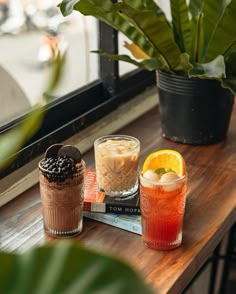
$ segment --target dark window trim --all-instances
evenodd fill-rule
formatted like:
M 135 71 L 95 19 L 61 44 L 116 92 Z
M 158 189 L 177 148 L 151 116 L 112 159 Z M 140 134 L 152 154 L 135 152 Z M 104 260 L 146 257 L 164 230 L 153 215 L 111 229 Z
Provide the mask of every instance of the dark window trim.
M 102 58 L 100 60 L 100 69 L 101 81 L 96 81 L 78 90 L 72 92 L 62 97 L 47 105 L 47 109 L 42 110 L 46 113 L 41 127 L 34 137 L 30 141 L 26 143 L 23 149 L 18 152 L 15 160 L 4 170 L 0 172 L 0 179 L 3 178 L 30 161 L 45 152 L 48 146 L 55 143 L 64 141 L 76 133 L 82 130 L 117 108 L 121 104 L 126 102 L 142 92 L 155 83 L 155 76 L 154 72 L 149 72 L 141 70 L 135 70 L 121 77 L 118 76 L 118 63 Z M 104 50 L 115 53 L 117 49 L 117 33 L 103 24 L 99 25 L 101 41 L 105 35 L 105 40 L 113 38 L 113 42 L 106 42 L 100 41 L 101 46 L 105 46 Z M 0 127 L 0 133 L 16 126 L 24 119 L 24 116 L 7 124 L 4 129 Z M 112 37 L 114 33 L 116 37 Z

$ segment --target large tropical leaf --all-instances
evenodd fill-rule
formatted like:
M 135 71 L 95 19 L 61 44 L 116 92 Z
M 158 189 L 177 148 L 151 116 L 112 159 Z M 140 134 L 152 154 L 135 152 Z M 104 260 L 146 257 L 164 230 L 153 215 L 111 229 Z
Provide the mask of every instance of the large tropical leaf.
M 148 59 L 151 57 L 149 56 L 139 48 L 136 44 L 132 43 L 131 44 L 125 41 L 124 43 L 124 47 L 129 50 L 132 54 L 134 58 L 139 59 Z
M 199 60 L 199 52 L 201 51 L 198 49 L 203 47 L 202 44 L 204 40 L 203 32 L 202 28 L 203 14 L 201 13 L 203 1 L 205 0 L 190 0 L 189 7 L 189 11 L 191 15 L 192 31 L 192 41 L 190 54 L 191 58 L 194 62 L 198 62 Z
M 224 56 L 220 55 L 215 58 L 215 59 L 208 63 L 202 64 L 197 63 L 195 62 L 191 62 L 193 68 L 189 70 L 189 76 L 191 77 L 208 78 L 221 79 L 226 77 L 225 68 Z
M 227 55 L 225 58 L 226 70 L 226 74 L 228 78 L 229 76 L 229 78 L 233 76 L 236 77 L 236 45 L 232 50 L 231 54 Z
M 181 51 L 182 52 L 186 52 L 190 54 L 191 53 L 192 33 L 192 25 L 189 19 L 189 16 L 188 11 L 189 13 L 188 7 L 185 0 L 171 0 L 170 3 L 171 3 L 171 7 L 172 21 L 174 33 L 175 40 L 179 47 Z
M 60 3 L 60 8 L 64 16 L 67 16 L 72 13 L 73 9 L 74 9 L 74 5 L 78 2 L 80 1 L 78 0 L 63 0 L 61 4 Z
M 194 17 L 198 16 L 201 12 L 202 6 L 202 4 L 204 0 L 190 0 L 189 6 L 189 10 L 192 16 Z
M 44 107 L 51 99 L 51 92 L 55 89 L 59 82 L 61 77 L 62 71 L 62 64 L 63 60 L 58 56 L 57 61 L 53 64 L 52 73 L 49 82 L 45 90 L 46 95 L 42 96 L 39 102 L 23 121 L 19 123 L 16 127 L 4 133 L 0 134 L 0 170 L 3 169 L 13 161 L 16 157 L 18 152 L 24 145 L 37 131 L 40 127 L 43 120 L 45 109 L 44 111 Z
M 82 294 L 105 294 L 142 293 L 150 294 L 154 292 L 143 282 L 138 274 L 127 265 L 117 259 L 88 250 L 72 243 L 63 242 L 48 246 L 39 247 L 22 254 L 0 253 L 0 294 L 55 294 L 53 293 L 73 294 L 77 293 Z
M 135 22 L 136 27 L 145 34 L 148 39 L 153 45 L 164 57 L 168 64 L 171 69 L 175 70 L 180 67 L 180 58 L 181 52 L 174 40 L 174 38 L 172 30 L 168 23 L 164 14 L 158 14 L 153 10 L 146 8 L 136 9 L 129 5 L 123 2 L 121 2 L 114 5 L 114 8 L 124 14 Z
M 149 9 L 155 11 L 156 14 L 163 14 L 163 11 L 161 9 L 154 0 L 123 0 L 123 2 L 129 5 L 134 8 L 139 9 Z
M 236 28 L 235 24 L 236 8 L 236 0 L 229 0 L 224 4 L 228 6 L 224 9 L 224 13 L 221 17 L 211 39 L 207 50 L 205 56 L 205 61 L 207 62 L 215 57 L 220 54 L 225 56 L 226 55 L 227 55 L 236 44 Z
M 147 38 L 142 32 L 133 25 L 132 21 L 128 20 L 127 18 L 122 16 L 119 11 L 113 10 L 114 4 L 109 0 L 82 0 L 78 1 L 72 1 L 76 3 L 73 8 L 78 11 L 85 15 L 90 15 L 95 17 L 101 21 L 106 23 L 111 26 L 115 29 L 121 32 L 125 35 L 144 51 L 148 56 L 158 58 L 162 64 L 163 68 L 169 67 L 168 66 L 164 58 L 160 53 Z M 63 15 L 68 15 L 71 11 L 71 6 L 67 5 L 68 0 L 63 0 L 60 6 Z
M 236 94 L 236 75 L 233 79 L 233 76 L 231 80 L 230 78 L 228 79 L 223 79 L 221 82 L 221 83 L 224 88 L 228 88 L 235 96 Z
M 222 86 L 228 88 L 236 95 L 236 45 L 232 50 L 231 54 L 227 55 L 225 58 L 226 71 L 226 75 L 227 79 L 222 80 Z
M 204 34 L 202 24 L 204 15 L 201 13 L 198 15 L 193 17 L 192 20 L 193 36 L 192 40 L 191 53 L 191 60 L 198 63 L 200 58 L 201 52 L 200 48 L 203 48 L 204 38 Z
M 152 58 L 146 59 L 140 62 L 137 61 L 131 58 L 127 55 L 110 54 L 102 50 L 98 50 L 96 51 L 92 51 L 93 53 L 97 53 L 101 55 L 102 56 L 109 58 L 116 61 L 122 61 L 130 63 L 140 68 L 142 68 L 150 71 L 155 70 L 161 70 L 163 69 L 162 65 L 158 59 L 156 58 Z M 168 72 L 168 68 L 166 68 L 165 71 Z
M 208 46 L 212 38 L 217 27 L 219 22 L 224 14 L 226 8 L 229 4 L 231 0 L 215 0 L 213 1 L 203 1 L 202 11 L 203 17 L 202 25 L 204 33 L 204 42 L 202 43 L 203 47 L 198 49 L 200 50 L 200 51 L 198 55 L 199 57 L 199 62 L 204 62 L 205 55 L 207 51 Z

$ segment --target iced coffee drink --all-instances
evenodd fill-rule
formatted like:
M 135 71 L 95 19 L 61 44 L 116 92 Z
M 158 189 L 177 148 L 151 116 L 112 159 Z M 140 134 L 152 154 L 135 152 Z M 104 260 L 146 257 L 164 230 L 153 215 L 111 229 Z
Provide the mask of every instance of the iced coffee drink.
M 45 232 L 52 236 L 63 237 L 76 235 L 82 231 L 82 221 L 84 181 L 84 176 L 85 162 L 77 155 L 79 154 L 73 146 L 63 146 L 62 144 L 59 150 L 58 144 L 51 147 L 46 154 L 44 159 L 40 161 L 39 166 L 40 193 L 42 202 L 44 226 Z
M 110 196 L 127 196 L 132 194 L 136 192 L 138 188 L 138 168 L 140 148 L 140 143 L 136 138 L 128 136 L 122 135 L 112 135 L 108 136 L 102 137 L 96 140 L 94 145 L 95 149 L 95 159 L 96 171 L 97 183 L 99 190 L 104 192 Z

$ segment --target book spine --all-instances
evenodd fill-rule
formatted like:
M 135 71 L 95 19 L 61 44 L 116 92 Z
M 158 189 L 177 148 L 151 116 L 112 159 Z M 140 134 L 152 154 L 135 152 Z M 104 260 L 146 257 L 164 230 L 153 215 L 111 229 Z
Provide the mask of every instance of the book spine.
M 91 219 L 107 224 L 108 224 L 115 227 L 128 231 L 141 235 L 142 230 L 141 229 L 141 224 L 139 223 L 135 223 L 126 219 L 123 219 L 119 218 L 119 215 L 113 214 L 91 213 L 93 212 L 84 212 L 84 216 Z
M 84 202 L 84 205 L 83 210 L 86 211 L 94 212 L 107 213 L 125 214 L 140 215 L 141 213 L 140 208 L 138 207 L 134 207 L 121 205 L 104 203 L 98 203 Z

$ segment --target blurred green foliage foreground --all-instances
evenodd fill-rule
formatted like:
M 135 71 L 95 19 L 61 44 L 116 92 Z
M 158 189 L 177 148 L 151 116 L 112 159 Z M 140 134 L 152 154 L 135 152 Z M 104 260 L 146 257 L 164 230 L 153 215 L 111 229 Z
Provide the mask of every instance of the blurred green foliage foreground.
M 66 241 L 61 241 L 48 246 L 38 247 L 21 254 L 7 253 L 0 253 L 0 294 L 61 294 L 59 293 L 67 294 L 125 294 L 123 293 L 149 294 L 154 293 L 142 280 L 139 275 L 132 270 L 129 266 L 115 258 L 97 253 Z

